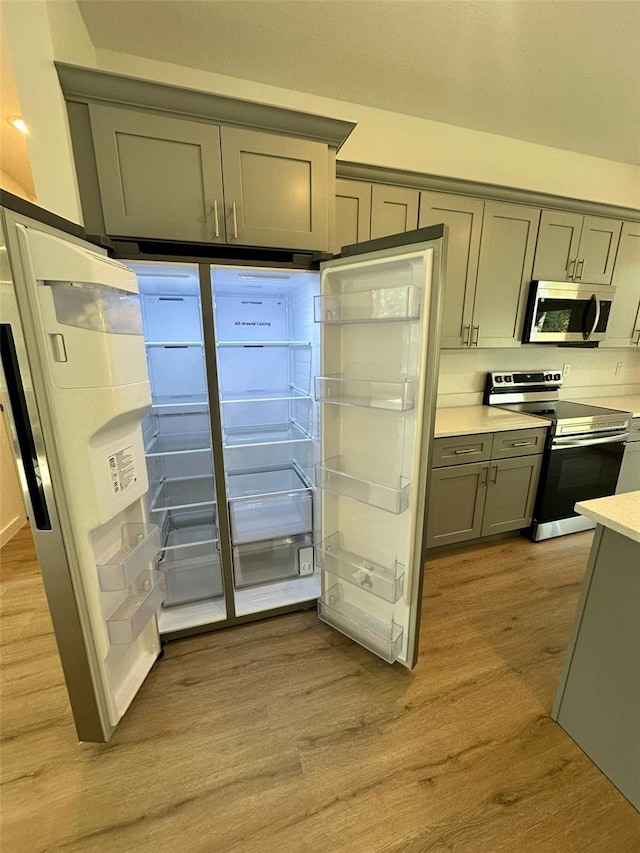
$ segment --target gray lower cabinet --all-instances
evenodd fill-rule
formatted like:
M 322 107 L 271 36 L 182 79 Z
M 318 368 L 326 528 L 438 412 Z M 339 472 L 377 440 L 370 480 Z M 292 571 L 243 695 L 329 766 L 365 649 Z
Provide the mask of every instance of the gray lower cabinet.
M 481 199 L 423 190 L 420 194 L 419 228 L 442 223 L 448 227 L 448 239 L 441 344 L 443 348 L 456 348 L 470 345 L 472 341 L 473 309 L 474 296 L 478 267 L 484 203 Z
M 612 284 L 616 289 L 607 329 L 606 339 L 600 343 L 600 347 L 640 347 L 640 222 L 625 222 L 623 226 L 612 280 Z
M 371 202 L 372 186 L 368 183 L 354 180 L 338 179 L 336 183 L 335 224 L 335 237 L 333 249 L 335 253 L 340 253 L 342 247 L 369 240 L 371 233 Z
M 370 235 L 373 239 L 416 229 L 418 225 L 418 209 L 420 193 L 414 189 L 389 185 L 375 184 L 372 186 L 371 207 L 371 226 Z
M 457 436 L 435 439 L 433 453 L 433 465 L 429 487 L 426 548 L 432 548 L 525 528 L 531 523 L 542 458 L 546 428 L 517 430 L 469 436 Z M 483 461 L 466 461 L 469 457 L 477 459 L 479 454 Z
M 328 247 L 329 146 L 318 142 L 214 124 L 121 107 L 93 104 L 89 106 L 91 131 L 106 233 L 110 236 L 150 238 L 325 251 Z
M 542 210 L 532 277 L 537 280 L 574 281 L 596 284 L 611 284 L 615 260 L 623 222 L 618 220 L 553 210 Z

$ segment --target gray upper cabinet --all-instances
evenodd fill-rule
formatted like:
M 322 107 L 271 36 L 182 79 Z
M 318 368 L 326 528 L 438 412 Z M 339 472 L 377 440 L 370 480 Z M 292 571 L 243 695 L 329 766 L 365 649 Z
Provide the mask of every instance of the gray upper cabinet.
M 416 229 L 418 225 L 418 215 L 419 191 L 409 188 L 378 184 L 374 184 L 372 188 L 371 205 L 371 239 L 373 239 Z
M 225 235 L 222 217 L 223 195 L 219 132 L 218 127 L 197 122 L 109 106 L 90 105 L 91 129 L 106 232 L 112 236 L 141 237 L 204 242 L 224 242 Z
M 226 233 L 228 242 L 249 245 L 313 250 L 326 249 L 328 245 L 328 191 L 329 157 L 327 146 L 322 143 L 231 127 L 221 127 L 222 159 L 224 183 Z
M 334 253 L 340 253 L 342 247 L 369 240 L 371 233 L 371 199 L 372 189 L 371 184 L 365 182 L 342 179 L 338 179 L 336 183 L 335 230 Z
M 640 346 L 640 222 L 624 222 L 612 282 L 616 289 L 608 325 L 606 339 L 599 345 L 613 347 Z
M 521 340 L 522 326 L 531 277 L 540 213 L 539 209 L 519 205 L 485 201 L 479 261 L 471 326 L 472 330 L 469 340 L 472 345 L 488 347 L 501 347 L 518 346 Z
M 541 218 L 532 276 L 535 280 L 576 281 L 597 284 L 611 284 L 614 263 L 621 231 L 622 223 L 618 220 L 553 210 L 543 210 Z
M 470 345 L 474 339 L 477 343 L 476 330 L 472 330 L 473 307 L 481 238 L 484 203 L 481 199 L 437 192 L 423 191 L 420 195 L 419 227 L 423 227 L 443 223 L 449 228 L 448 237 L 442 329 L 442 348 L 452 348 Z

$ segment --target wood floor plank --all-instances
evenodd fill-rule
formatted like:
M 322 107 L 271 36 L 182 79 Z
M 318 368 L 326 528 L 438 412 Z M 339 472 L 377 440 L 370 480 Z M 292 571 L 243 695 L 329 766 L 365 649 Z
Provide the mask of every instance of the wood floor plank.
M 426 567 L 420 661 L 413 673 L 387 665 L 319 621 L 313 612 L 298 613 L 169 643 L 108 746 L 77 744 L 42 586 L 27 529 L 3 548 L 0 582 L 2 853 L 87 853 L 375 853 L 636 853 L 640 848 L 640 816 L 549 716 L 590 546 L 590 532 L 538 544 L 516 537 L 430 556 Z

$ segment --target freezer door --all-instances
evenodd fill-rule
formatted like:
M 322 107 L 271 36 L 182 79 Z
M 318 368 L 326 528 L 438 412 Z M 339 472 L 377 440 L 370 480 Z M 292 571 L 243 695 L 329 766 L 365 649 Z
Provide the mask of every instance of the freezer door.
M 332 261 L 322 266 L 321 295 L 316 298 L 315 320 L 322 325 L 322 375 L 315 379 L 315 395 L 320 404 L 322 461 L 316 466 L 316 481 L 321 497 L 321 539 L 316 548 L 316 562 L 322 573 L 322 594 L 318 604 L 319 618 L 390 663 L 397 661 L 410 669 L 416 664 L 421 604 L 426 485 L 436 397 L 439 342 L 439 283 L 442 277 L 442 236 L 422 242 Z
M 3 215 L 9 267 L 2 277 L 14 285 L 3 290 L 3 376 L 11 402 L 11 411 L 29 515 L 79 738 L 85 741 L 107 741 L 160 653 L 156 614 L 165 594 L 165 579 L 155 566 L 160 544 L 156 527 L 147 521 L 144 499 L 148 488 L 141 422 L 151 403 L 135 274 L 89 245 L 5 209 Z M 31 425 L 30 446 L 21 437 L 25 421 Z

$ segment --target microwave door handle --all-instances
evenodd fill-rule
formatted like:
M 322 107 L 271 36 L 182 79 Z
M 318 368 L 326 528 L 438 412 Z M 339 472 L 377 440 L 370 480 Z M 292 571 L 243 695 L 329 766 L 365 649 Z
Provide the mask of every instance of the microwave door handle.
M 591 336 L 595 331 L 597 327 L 598 323 L 600 319 L 601 309 L 601 305 L 600 300 L 596 294 L 592 294 L 591 298 L 595 303 L 596 310 L 595 313 L 595 317 L 591 328 L 589 332 L 584 333 L 585 340 L 589 340 Z

